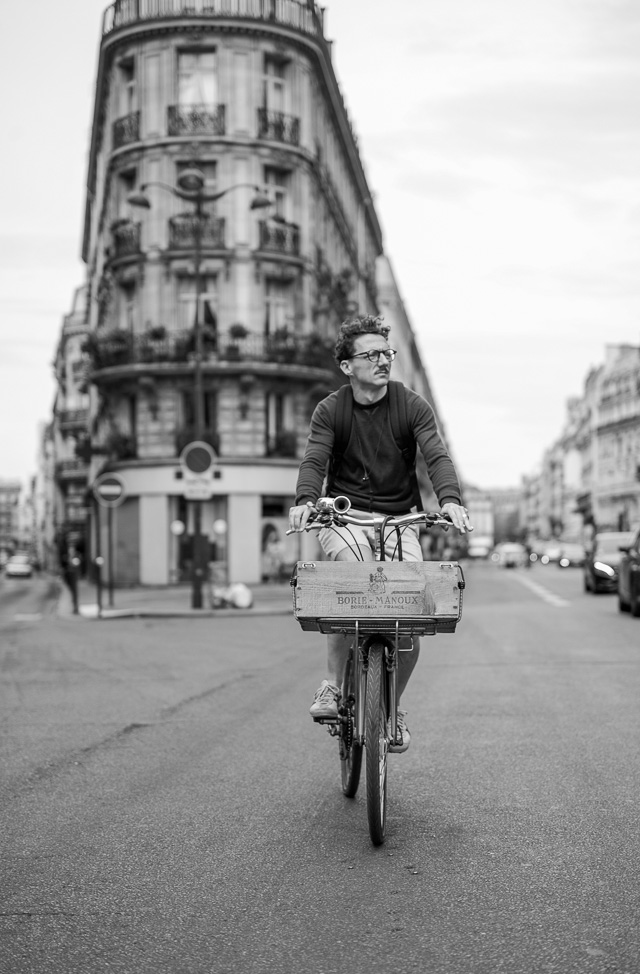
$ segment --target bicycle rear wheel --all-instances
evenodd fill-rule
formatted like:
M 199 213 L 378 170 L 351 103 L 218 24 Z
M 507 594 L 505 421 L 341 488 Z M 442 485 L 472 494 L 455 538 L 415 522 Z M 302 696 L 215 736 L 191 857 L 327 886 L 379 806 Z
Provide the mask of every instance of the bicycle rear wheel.
M 365 722 L 367 809 L 370 837 L 375 846 L 383 843 L 386 829 L 387 787 L 388 721 L 388 711 L 386 695 L 385 645 L 380 642 L 372 642 L 369 647 L 369 659 L 367 681 Z
M 348 654 L 344 669 L 342 683 L 342 696 L 340 706 L 340 712 L 342 720 L 339 738 L 339 745 L 341 765 L 342 791 L 349 798 L 355 797 L 358 789 L 361 771 L 362 757 L 362 746 L 354 741 L 355 721 L 355 684 L 356 672 L 354 653 L 353 648 Z

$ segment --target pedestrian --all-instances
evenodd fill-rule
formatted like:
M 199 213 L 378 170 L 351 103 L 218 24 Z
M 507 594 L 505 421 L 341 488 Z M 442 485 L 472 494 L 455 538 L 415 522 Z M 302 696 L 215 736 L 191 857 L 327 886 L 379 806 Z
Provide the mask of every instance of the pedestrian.
M 373 512 L 391 515 L 408 514 L 414 506 L 422 509 L 415 470 L 416 445 L 420 449 L 442 513 L 449 516 L 456 529 L 463 533 L 470 527 L 467 510 L 462 506 L 461 489 L 454 465 L 438 432 L 432 407 L 420 396 L 400 383 L 390 382 L 391 366 L 397 352 L 387 344 L 389 330 L 378 316 L 358 315 L 344 321 L 339 330 L 334 351 L 336 361 L 349 383 L 319 402 L 312 416 L 306 450 L 299 469 L 295 502 L 288 515 L 291 529 L 302 530 L 310 517 L 311 509 L 320 496 L 347 496 L 354 512 Z M 328 676 L 317 690 L 310 712 L 313 719 L 337 717 L 339 682 L 351 637 L 334 634 L 328 636 Z M 351 524 L 348 529 L 336 526 L 319 530 L 319 541 L 328 559 L 338 560 L 375 559 L 368 531 Z M 400 653 L 398 681 L 399 699 L 405 688 L 419 656 L 419 639 L 413 639 L 413 651 Z M 418 529 L 409 527 L 403 535 L 402 547 L 405 560 L 423 561 Z M 410 741 L 405 709 L 398 709 L 398 743 L 391 745 L 390 751 L 406 752 Z M 390 537 L 386 549 L 388 559 L 395 557 L 395 537 Z

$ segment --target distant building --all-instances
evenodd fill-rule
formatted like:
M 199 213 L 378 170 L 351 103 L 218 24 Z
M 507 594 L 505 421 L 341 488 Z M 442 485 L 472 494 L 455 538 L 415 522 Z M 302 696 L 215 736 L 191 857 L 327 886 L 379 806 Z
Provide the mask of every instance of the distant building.
M 19 545 L 21 533 L 20 516 L 20 500 L 23 486 L 19 480 L 0 480 L 0 557 L 6 559 Z

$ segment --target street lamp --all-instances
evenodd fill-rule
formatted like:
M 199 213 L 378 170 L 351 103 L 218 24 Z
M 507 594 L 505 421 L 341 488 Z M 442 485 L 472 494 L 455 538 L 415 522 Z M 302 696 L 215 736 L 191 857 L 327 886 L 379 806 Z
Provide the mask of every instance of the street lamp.
M 240 183 L 216 192 L 205 192 L 205 174 L 197 167 L 188 167 L 180 173 L 175 187 L 161 182 L 149 182 L 141 185 L 140 190 L 127 195 L 130 205 L 151 209 L 151 202 L 145 191 L 151 186 L 157 186 L 184 200 L 192 202 L 195 206 L 194 247 L 194 271 L 196 295 L 196 309 L 194 329 L 195 346 L 194 367 L 194 440 L 202 440 L 204 432 L 204 399 L 202 369 L 203 356 L 202 339 L 202 324 L 200 320 L 200 308 L 203 286 L 201 271 L 203 209 L 205 203 L 216 201 L 232 191 L 242 188 L 252 188 L 256 194 L 249 205 L 251 210 L 269 208 L 273 202 L 254 184 Z M 202 530 L 202 500 L 193 500 L 194 510 L 194 537 L 192 587 L 192 608 L 198 609 L 203 607 L 202 589 L 208 560 Z

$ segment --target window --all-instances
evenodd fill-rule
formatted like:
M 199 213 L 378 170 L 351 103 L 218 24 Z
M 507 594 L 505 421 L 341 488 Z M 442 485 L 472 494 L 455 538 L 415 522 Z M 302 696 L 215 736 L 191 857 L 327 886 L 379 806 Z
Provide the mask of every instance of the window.
M 119 298 L 119 327 L 123 330 L 133 333 L 135 329 L 136 293 L 136 286 L 134 282 L 125 282 L 120 285 Z
M 128 206 L 128 196 L 135 191 L 137 179 L 137 171 L 134 167 L 130 169 L 123 170 L 118 173 L 117 190 L 119 199 L 118 214 L 124 217 L 125 213 L 131 211 L 125 211 L 125 206 Z
M 135 62 L 133 56 L 120 61 L 118 67 L 120 82 L 120 115 L 125 116 L 133 112 L 136 108 L 136 87 Z
M 217 413 L 218 409 L 217 396 L 216 392 L 205 392 L 203 396 L 204 426 L 205 430 L 216 433 L 217 429 L 218 418 Z M 193 392 L 190 391 L 183 394 L 182 408 L 184 425 L 190 428 L 195 425 L 195 405 Z
M 290 395 L 283 393 L 268 393 L 266 399 L 266 422 L 267 434 L 270 439 L 276 437 L 286 429 L 292 428 L 293 424 L 293 415 L 292 404 Z
M 265 167 L 264 172 L 264 180 L 268 197 L 274 201 L 273 215 L 283 220 L 288 220 L 288 199 L 289 177 L 288 171 L 279 169 L 272 167 Z
M 216 57 L 215 50 L 195 53 L 183 52 L 178 55 L 178 101 L 180 106 L 188 106 L 195 105 L 212 106 L 216 105 L 217 95 Z
M 269 111 L 282 112 L 286 111 L 286 92 L 285 65 L 282 61 L 267 57 L 264 64 L 263 87 L 263 107 Z
M 279 329 L 288 327 L 292 330 L 293 319 L 292 290 L 291 283 L 273 279 L 266 279 L 266 294 L 265 305 L 266 309 L 265 326 L 265 335 L 272 335 Z
M 178 300 L 178 330 L 191 330 L 195 325 L 196 283 L 194 278 L 185 276 L 177 278 Z M 200 297 L 200 323 L 205 327 L 205 339 L 209 332 L 217 333 L 217 291 L 215 278 L 205 278 L 202 283 L 202 291 Z

